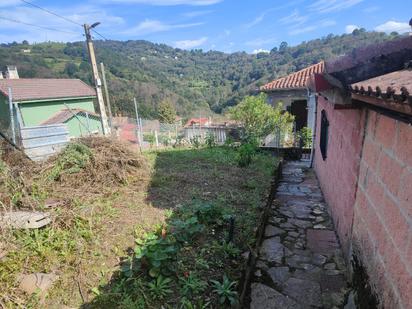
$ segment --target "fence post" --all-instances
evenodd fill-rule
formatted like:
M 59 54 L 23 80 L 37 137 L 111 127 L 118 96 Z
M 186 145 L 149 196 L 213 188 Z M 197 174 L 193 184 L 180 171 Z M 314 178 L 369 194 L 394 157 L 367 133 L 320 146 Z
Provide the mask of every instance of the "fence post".
M 159 147 L 158 134 L 157 130 L 154 131 L 155 139 L 156 147 Z

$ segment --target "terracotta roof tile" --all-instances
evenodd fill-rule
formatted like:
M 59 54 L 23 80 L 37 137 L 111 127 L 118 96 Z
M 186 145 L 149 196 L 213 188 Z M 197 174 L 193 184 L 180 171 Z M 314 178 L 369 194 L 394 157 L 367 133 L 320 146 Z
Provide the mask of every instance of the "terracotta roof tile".
M 47 99 L 72 98 L 81 97 L 96 96 L 95 90 L 80 80 L 78 79 L 4 79 L 0 81 L 0 92 L 8 98 L 8 88 L 12 88 L 13 100 L 16 101 L 25 101 Z
M 306 87 L 306 83 L 309 77 L 313 74 L 318 73 L 322 73 L 324 70 L 324 63 L 323 61 L 291 74 L 282 78 L 277 79 L 261 87 L 260 86 L 260 90 L 266 92 L 278 90 L 293 89 L 300 89 Z
M 363 81 L 355 83 L 350 86 L 350 90 L 354 93 L 367 96 L 373 96 L 379 98 L 386 99 L 391 99 L 395 101 L 402 102 L 412 99 L 412 69 L 406 69 L 404 70 L 398 71 L 376 77 Z

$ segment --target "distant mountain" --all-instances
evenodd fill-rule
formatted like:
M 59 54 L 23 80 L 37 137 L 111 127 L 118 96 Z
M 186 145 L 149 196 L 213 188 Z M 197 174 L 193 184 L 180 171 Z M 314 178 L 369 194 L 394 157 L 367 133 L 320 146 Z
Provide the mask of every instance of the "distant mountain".
M 133 115 L 133 97 L 137 97 L 140 113 L 145 117 L 155 117 L 158 104 L 163 100 L 169 100 L 175 105 L 179 115 L 188 116 L 202 109 L 202 115 L 209 111 L 220 113 L 230 106 L 236 105 L 244 96 L 254 91 L 259 86 L 273 79 L 326 59 L 350 52 L 353 48 L 390 39 L 398 35 L 394 32 L 390 35 L 374 32 L 355 30 L 352 34 L 332 35 L 302 43 L 296 46 L 290 47 L 284 41 L 270 52 L 253 55 L 242 52 L 227 54 L 222 52 L 195 50 L 189 51 L 173 48 L 163 44 L 156 44 L 145 41 L 95 41 L 97 60 L 105 63 L 114 112 Z M 32 45 L 24 43 L 1 44 L 0 49 L 0 69 L 10 64 L 17 65 L 21 77 L 29 78 L 33 77 L 58 78 L 62 77 L 79 78 L 91 84 L 91 76 L 86 47 L 83 42 L 69 43 L 44 43 Z

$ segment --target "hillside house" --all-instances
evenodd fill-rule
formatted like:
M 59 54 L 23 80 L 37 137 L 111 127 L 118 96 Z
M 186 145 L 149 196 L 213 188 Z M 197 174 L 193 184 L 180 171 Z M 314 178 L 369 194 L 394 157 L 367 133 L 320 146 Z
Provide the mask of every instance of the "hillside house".
M 325 62 L 323 71 L 312 75 L 308 83 L 310 90 L 316 93 L 317 103 L 314 160 L 314 168 L 326 200 L 330 207 L 336 228 L 347 260 L 352 262 L 354 277 L 362 269 L 366 270 L 372 290 L 379 302 L 379 307 L 390 308 L 409 308 L 412 304 L 412 70 L 412 37 L 408 36 L 394 40 L 357 49 L 349 55 Z
M 315 73 L 321 73 L 324 69 L 324 62 L 320 62 L 284 77 L 275 80 L 259 88 L 261 92 L 267 93 L 268 97 L 268 103 L 274 106 L 281 102 L 283 108 L 293 115 L 295 116 L 295 130 L 298 131 L 305 127 L 313 128 L 314 118 L 315 97 L 309 93 L 306 84 L 309 77 Z
M 77 137 L 102 132 L 101 128 L 100 117 L 95 111 L 93 102 L 96 96 L 95 90 L 80 80 L 76 79 L 22 79 L 18 78 L 12 78 L 0 79 L 0 120 L 1 128 L 10 128 L 9 100 L 11 100 L 17 114 L 16 123 L 23 127 L 29 127 L 62 123 L 67 124 L 70 137 Z M 9 96 L 9 90 L 11 90 L 11 98 Z

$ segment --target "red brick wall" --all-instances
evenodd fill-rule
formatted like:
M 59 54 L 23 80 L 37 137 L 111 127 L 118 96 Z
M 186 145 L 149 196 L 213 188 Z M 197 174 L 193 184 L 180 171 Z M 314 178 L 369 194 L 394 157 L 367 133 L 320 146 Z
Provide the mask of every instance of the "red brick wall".
M 379 297 L 382 305 L 386 308 L 412 308 L 412 126 L 406 124 L 370 110 L 333 110 L 333 105 L 322 98 L 318 98 L 318 106 L 315 157 L 315 169 L 326 200 L 329 205 L 345 254 L 350 254 L 353 247 L 353 253 L 359 256 L 369 275 L 371 284 Z M 320 114 L 323 109 L 326 111 L 330 125 L 327 158 L 324 162 L 319 149 Z
M 372 111 L 368 111 L 366 128 L 360 169 L 353 228 L 353 244 L 354 250 L 358 251 L 381 300 L 382 305 L 386 308 L 412 308 L 412 126 L 406 124 Z
M 364 119 L 364 112 L 360 110 L 333 110 L 333 105 L 321 97 L 318 98 L 317 119 L 317 139 L 315 143 L 315 157 L 314 166 L 326 201 L 330 206 L 333 218 L 345 255 L 349 254 L 350 243 L 353 217 L 358 173 L 362 144 Z M 321 110 L 325 110 L 329 121 L 329 139 L 327 153 L 327 157 L 325 161 L 322 158 L 319 145 L 320 123 Z

